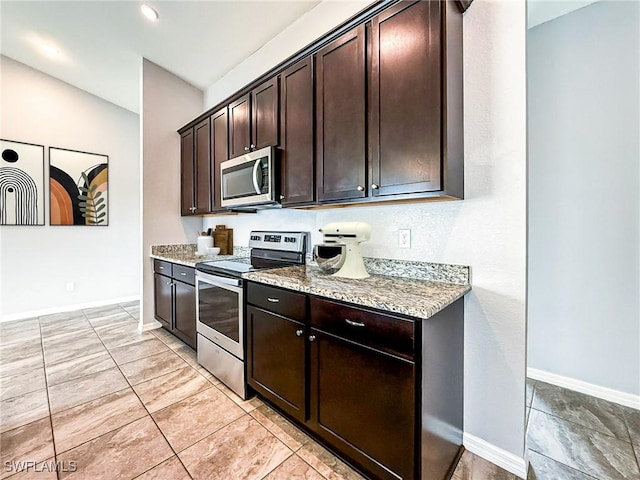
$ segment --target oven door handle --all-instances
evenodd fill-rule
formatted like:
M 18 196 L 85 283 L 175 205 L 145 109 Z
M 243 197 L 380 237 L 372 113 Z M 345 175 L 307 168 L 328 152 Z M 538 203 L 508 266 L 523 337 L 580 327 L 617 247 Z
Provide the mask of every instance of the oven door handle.
M 262 191 L 261 186 L 258 182 L 258 171 L 261 163 L 261 159 L 259 159 L 255 161 L 253 168 L 253 184 L 256 194 L 261 194 Z
M 240 287 L 241 283 L 240 279 L 221 277 L 217 277 L 207 276 L 206 278 L 197 274 L 196 276 L 201 282 L 209 284 L 223 288 L 226 286 Z

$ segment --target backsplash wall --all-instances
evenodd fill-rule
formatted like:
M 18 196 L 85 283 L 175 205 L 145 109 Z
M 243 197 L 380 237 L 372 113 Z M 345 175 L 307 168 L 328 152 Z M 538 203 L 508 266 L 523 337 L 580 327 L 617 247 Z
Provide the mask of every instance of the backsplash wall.
M 460 201 L 411 204 L 366 206 L 316 210 L 277 209 L 264 210 L 254 214 L 244 214 L 204 218 L 203 231 L 222 224 L 234 229 L 234 245 L 247 246 L 250 230 L 273 230 L 310 231 L 312 244 L 322 243 L 322 235 L 318 230 L 327 223 L 338 221 L 363 221 L 369 223 L 372 228 L 371 239 L 361 245 L 363 255 L 369 257 L 424 261 L 440 261 L 447 256 L 448 244 L 455 223 L 442 218 L 455 218 L 464 204 Z M 411 229 L 411 249 L 398 249 L 398 229 Z

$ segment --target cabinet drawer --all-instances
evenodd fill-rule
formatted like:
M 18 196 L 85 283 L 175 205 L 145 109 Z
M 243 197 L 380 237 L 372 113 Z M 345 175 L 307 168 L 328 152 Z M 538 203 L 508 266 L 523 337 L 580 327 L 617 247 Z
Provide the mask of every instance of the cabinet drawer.
M 303 322 L 306 317 L 306 295 L 277 288 L 249 282 L 247 288 L 247 302 L 274 313 L 280 314 L 287 317 Z
M 412 359 L 414 354 L 414 336 L 415 327 L 414 322 L 396 317 L 361 309 L 314 297 L 310 297 L 311 327 L 379 350 L 406 358 Z
M 177 280 L 191 285 L 195 285 L 195 269 L 191 267 L 182 266 L 182 265 L 173 264 L 173 278 Z
M 165 261 L 154 259 L 154 272 L 167 276 L 171 276 L 172 274 L 172 263 Z

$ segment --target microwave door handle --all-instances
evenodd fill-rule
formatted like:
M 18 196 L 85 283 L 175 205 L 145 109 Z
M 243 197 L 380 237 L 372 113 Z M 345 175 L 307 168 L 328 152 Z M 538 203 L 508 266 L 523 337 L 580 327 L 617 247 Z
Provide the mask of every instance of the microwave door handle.
M 255 189 L 256 194 L 261 194 L 261 186 L 259 186 L 258 181 L 258 176 L 257 178 L 259 167 L 260 167 L 261 159 L 257 159 L 259 160 L 256 160 L 253 169 L 253 185 Z

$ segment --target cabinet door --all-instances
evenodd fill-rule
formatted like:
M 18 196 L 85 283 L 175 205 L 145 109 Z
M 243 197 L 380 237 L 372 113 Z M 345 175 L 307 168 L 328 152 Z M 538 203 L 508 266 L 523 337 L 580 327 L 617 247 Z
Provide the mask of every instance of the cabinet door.
M 221 207 L 220 167 L 221 163 L 229 158 L 228 125 L 228 111 L 226 107 L 211 115 L 211 141 L 212 163 L 211 181 L 212 183 L 212 208 L 213 212 L 227 210 Z
M 365 104 L 366 86 L 365 63 L 365 31 L 363 24 L 346 33 L 316 53 L 316 149 L 318 201 L 325 201 L 364 198 L 367 194 L 366 181 L 366 115 Z
M 211 210 L 211 154 L 210 131 L 210 119 L 207 118 L 194 127 L 195 137 L 195 202 L 195 213 L 200 214 L 209 213 Z
M 270 400 L 283 410 L 302 422 L 305 420 L 305 347 L 304 324 L 289 319 L 248 305 L 247 312 L 248 384 Z
M 310 56 L 298 62 L 281 74 L 280 144 L 282 152 L 281 157 L 281 165 L 282 205 L 306 204 L 315 202 L 314 154 L 313 143 L 313 83 L 312 62 Z
M 252 130 L 251 139 L 255 149 L 262 148 L 268 146 L 278 146 L 278 78 L 274 77 L 253 90 L 251 94 Z
M 440 29 L 440 14 L 441 2 L 420 1 L 416 2 L 402 2 L 372 19 L 370 111 L 371 124 L 369 129 L 372 167 L 371 196 L 418 193 L 441 190 L 442 131 L 441 126 L 441 77 L 442 71 Z
M 174 318 L 173 333 L 194 349 L 196 347 L 196 306 L 195 287 L 182 282 L 174 281 L 175 316 Z
M 154 305 L 155 319 L 159 321 L 164 327 L 170 330 L 171 328 L 172 312 L 172 279 L 156 273 L 154 276 L 154 282 L 155 286 L 154 291 Z
M 358 463 L 375 477 L 383 479 L 415 478 L 415 365 L 411 362 L 344 340 L 311 328 L 310 417 L 310 424 L 317 434 Z
M 195 204 L 194 195 L 195 188 L 194 177 L 194 136 L 193 129 L 181 134 L 181 215 L 192 215 L 194 212 L 193 208 Z
M 250 139 L 250 119 L 250 95 L 248 94 L 229 105 L 229 155 L 231 159 L 245 153 L 249 150 L 251 144 Z

